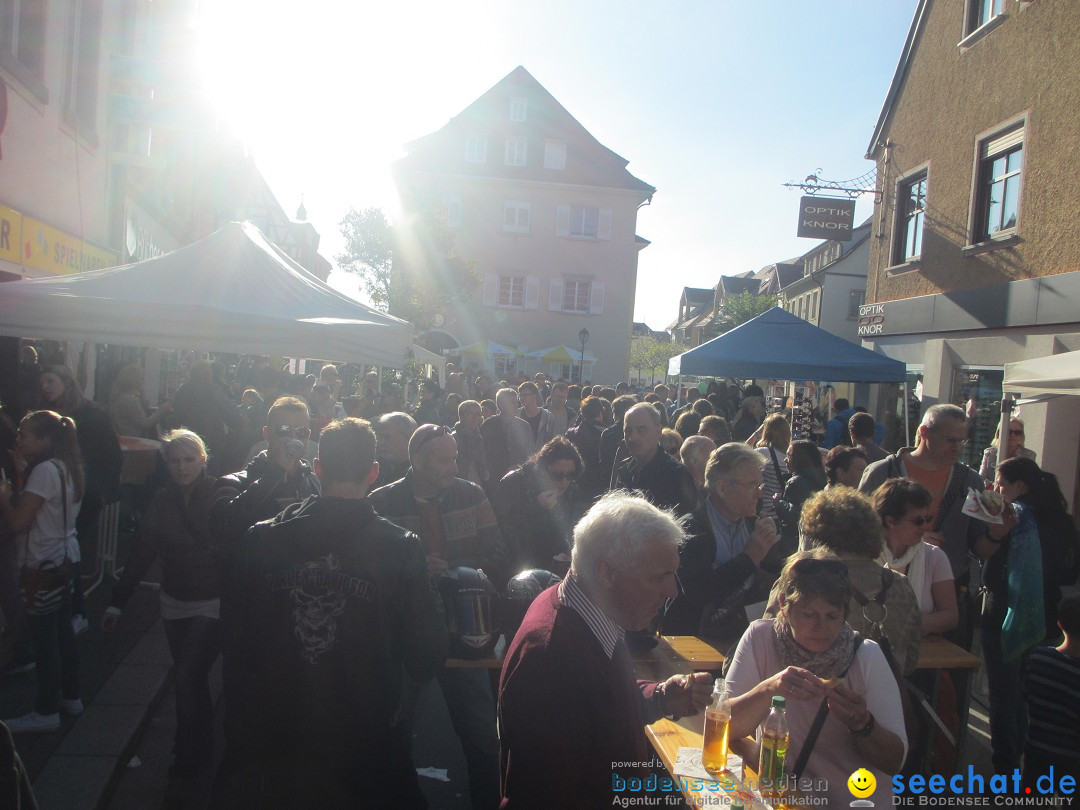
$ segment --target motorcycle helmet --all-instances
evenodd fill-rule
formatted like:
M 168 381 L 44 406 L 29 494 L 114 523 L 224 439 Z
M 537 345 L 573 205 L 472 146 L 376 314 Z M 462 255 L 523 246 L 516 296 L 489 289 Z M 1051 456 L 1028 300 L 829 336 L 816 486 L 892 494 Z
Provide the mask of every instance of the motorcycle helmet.
M 529 607 L 538 595 L 552 586 L 561 582 L 561 578 L 549 571 L 541 569 L 529 569 L 518 574 L 510 579 L 502 599 L 502 628 L 509 642 L 515 635 Z
M 496 620 L 498 591 L 483 571 L 465 567 L 457 567 L 444 572 L 439 582 L 440 591 L 443 597 L 450 636 L 450 656 L 474 660 L 489 657 L 492 653 L 500 636 Z

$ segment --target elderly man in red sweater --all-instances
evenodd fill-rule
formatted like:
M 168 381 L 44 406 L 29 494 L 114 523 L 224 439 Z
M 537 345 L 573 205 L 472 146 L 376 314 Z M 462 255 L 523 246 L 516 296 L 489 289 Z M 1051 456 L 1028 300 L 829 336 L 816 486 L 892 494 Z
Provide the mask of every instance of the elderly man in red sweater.
M 508 648 L 501 676 L 499 701 L 501 808 L 580 808 L 586 810 L 613 805 L 613 774 L 621 779 L 646 777 L 651 758 L 642 726 L 661 717 L 694 714 L 706 707 L 713 683 L 708 673 L 674 676 L 661 683 L 637 681 L 624 638 L 625 630 L 642 630 L 677 592 L 678 545 L 684 533 L 674 519 L 642 498 L 619 490 L 602 497 L 576 526 L 570 573 L 563 582 L 537 596 Z

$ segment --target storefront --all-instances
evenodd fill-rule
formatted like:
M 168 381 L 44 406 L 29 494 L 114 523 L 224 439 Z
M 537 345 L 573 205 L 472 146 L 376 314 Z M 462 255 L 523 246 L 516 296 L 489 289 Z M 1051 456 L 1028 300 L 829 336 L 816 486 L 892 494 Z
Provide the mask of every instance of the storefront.
M 963 408 L 971 420 L 968 441 L 961 460 L 977 468 L 984 449 L 991 443 L 999 419 L 1004 364 L 1080 349 L 1080 271 L 959 292 L 878 303 L 882 317 L 880 332 L 863 340 L 863 345 L 907 363 L 912 401 L 909 408 L 912 425 L 917 425 L 922 411 L 937 403 L 953 403 Z M 1080 502 L 1078 459 L 1080 455 L 1080 397 L 1060 397 L 1021 403 L 1018 415 L 1025 421 L 1027 447 L 1036 452 L 1040 467 L 1056 474 L 1070 504 Z M 883 385 L 871 410 L 880 419 L 895 426 L 902 411 L 898 386 L 888 389 Z

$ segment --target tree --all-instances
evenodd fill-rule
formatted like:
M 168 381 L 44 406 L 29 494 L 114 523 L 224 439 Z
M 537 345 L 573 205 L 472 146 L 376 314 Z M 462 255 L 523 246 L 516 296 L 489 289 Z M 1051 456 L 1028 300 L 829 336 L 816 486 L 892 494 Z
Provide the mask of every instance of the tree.
M 709 340 L 727 332 L 776 306 L 776 299 L 766 295 L 756 295 L 748 291 L 744 291 L 738 294 L 726 296 L 721 302 L 716 317 L 705 329 L 704 339 Z
M 340 269 L 361 275 L 365 291 L 376 308 L 413 322 L 421 332 L 430 328 L 434 316 L 450 304 L 467 300 L 479 288 L 480 279 L 471 262 L 460 256 L 453 232 L 445 225 L 445 212 L 439 205 L 430 204 L 419 207 L 419 212 L 406 217 L 402 223 L 391 225 L 383 212 L 377 208 L 368 208 L 361 211 L 350 209 L 339 225 L 346 242 L 345 252 L 334 256 Z
M 391 226 L 382 210 L 373 206 L 360 211 L 350 209 L 340 223 L 341 232 L 345 239 L 345 251 L 334 257 L 340 269 L 362 276 L 363 288 L 374 307 L 385 312 L 391 310 L 391 277 L 393 250 L 393 234 Z
M 637 372 L 637 377 L 640 382 L 647 372 L 653 382 L 658 374 L 662 376 L 666 374 L 667 365 L 669 358 L 678 352 L 678 347 L 670 341 L 663 341 L 651 336 L 633 338 L 630 353 L 629 366 Z

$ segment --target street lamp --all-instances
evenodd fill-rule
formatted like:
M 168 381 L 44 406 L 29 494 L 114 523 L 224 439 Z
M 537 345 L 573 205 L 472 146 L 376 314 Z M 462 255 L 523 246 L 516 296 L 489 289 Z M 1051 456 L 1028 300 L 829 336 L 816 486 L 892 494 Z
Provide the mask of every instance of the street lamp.
M 579 373 L 578 384 L 581 385 L 583 377 L 584 353 L 586 344 L 590 336 L 589 332 L 586 328 L 582 328 L 579 332 L 578 336 L 581 343 L 581 354 L 579 360 Z

